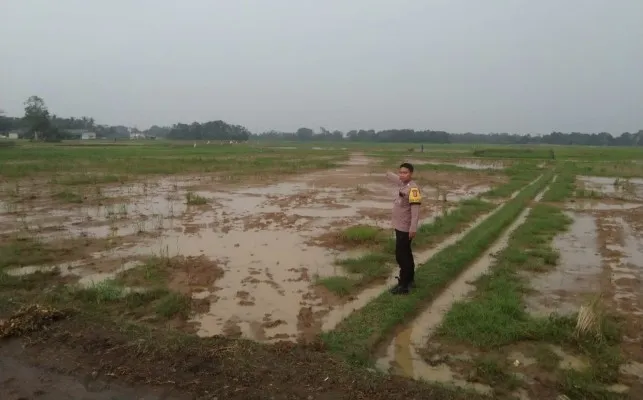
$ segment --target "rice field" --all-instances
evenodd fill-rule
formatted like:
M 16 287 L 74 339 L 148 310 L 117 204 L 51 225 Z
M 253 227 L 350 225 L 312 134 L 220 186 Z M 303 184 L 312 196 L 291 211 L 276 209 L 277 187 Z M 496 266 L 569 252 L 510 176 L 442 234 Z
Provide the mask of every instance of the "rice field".
M 643 352 L 641 347 L 643 246 L 643 167 L 640 154 L 629 149 L 578 147 L 507 147 L 425 146 L 425 152 L 403 145 L 269 143 L 223 144 L 159 142 L 141 145 L 84 145 L 72 142 L 53 145 L 20 144 L 0 151 L 0 339 L 0 365 L 7 368 L 32 356 L 38 360 L 35 366 L 12 368 L 23 382 L 38 379 L 40 368 L 51 367 L 45 356 L 65 354 L 57 379 L 63 384 L 73 375 L 67 365 L 83 365 L 96 371 L 93 381 L 112 382 L 104 391 L 109 396 L 150 396 L 170 381 L 177 382 L 177 398 L 188 393 L 203 398 L 266 398 L 266 393 L 291 393 L 289 398 L 552 399 L 622 399 L 643 397 Z M 424 196 L 415 243 L 416 287 L 405 297 L 388 293 L 397 273 L 390 211 L 395 194 L 384 173 L 408 161 L 416 166 L 415 178 Z M 19 341 L 36 345 L 18 351 Z

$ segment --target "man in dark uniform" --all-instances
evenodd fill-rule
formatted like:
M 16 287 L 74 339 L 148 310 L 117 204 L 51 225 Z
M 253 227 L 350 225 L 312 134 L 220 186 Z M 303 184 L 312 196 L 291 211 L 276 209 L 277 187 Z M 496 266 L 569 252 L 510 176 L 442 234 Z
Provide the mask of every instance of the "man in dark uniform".
M 397 190 L 392 211 L 392 222 L 396 237 L 396 251 L 395 249 L 396 260 L 400 269 L 400 274 L 398 278 L 398 284 L 390 290 L 394 294 L 406 294 L 414 284 L 414 272 L 415 266 L 411 246 L 412 240 L 416 235 L 419 218 L 419 210 L 422 198 L 419 187 L 412 179 L 414 168 L 412 164 L 408 163 L 404 163 L 400 165 L 397 175 L 390 172 L 386 173 L 389 180 L 397 186 Z

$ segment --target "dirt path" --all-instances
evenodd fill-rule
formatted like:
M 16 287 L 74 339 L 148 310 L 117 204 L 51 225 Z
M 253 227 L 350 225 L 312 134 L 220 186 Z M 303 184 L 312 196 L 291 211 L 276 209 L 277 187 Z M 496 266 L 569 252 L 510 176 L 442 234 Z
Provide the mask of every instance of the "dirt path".
M 444 316 L 456 302 L 461 301 L 468 297 L 476 288 L 472 283 L 489 270 L 494 262 L 494 255 L 506 247 L 512 234 L 527 218 L 530 208 L 526 208 L 492 245 L 490 249 L 471 265 L 454 281 L 416 318 L 404 327 L 400 328 L 389 344 L 383 347 L 376 362 L 379 369 L 395 374 L 433 382 L 446 383 L 472 389 L 485 394 L 492 394 L 492 388 L 478 383 L 471 383 L 456 377 L 453 371 L 445 363 L 433 367 L 425 362 L 420 353 L 435 330 L 440 324 Z M 549 186 L 536 196 L 536 201 L 540 200 Z

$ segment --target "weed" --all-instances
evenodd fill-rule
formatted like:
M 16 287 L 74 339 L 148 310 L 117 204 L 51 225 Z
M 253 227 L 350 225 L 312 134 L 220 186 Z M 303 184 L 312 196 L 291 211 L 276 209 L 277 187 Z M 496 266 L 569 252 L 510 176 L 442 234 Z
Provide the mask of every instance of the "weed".
M 357 279 L 341 276 L 332 276 L 330 277 L 320 278 L 316 281 L 318 285 L 325 287 L 326 289 L 340 297 L 344 297 L 350 295 L 355 289 L 359 283 Z
M 385 234 L 382 229 L 367 225 L 357 225 L 345 229 L 340 235 L 340 240 L 347 245 L 358 245 L 377 244 Z
M 153 310 L 160 316 L 168 319 L 173 317 L 179 315 L 185 318 L 187 317 L 190 309 L 190 298 L 184 295 L 174 292 L 168 292 L 165 296 L 161 297 Z
M 186 195 L 186 203 L 189 205 L 203 205 L 208 203 L 208 199 L 192 192 L 188 192 Z
M 505 184 L 487 191 L 483 196 L 494 198 L 503 198 L 508 197 L 523 187 L 537 178 L 542 172 L 534 163 L 523 162 L 514 164 L 510 167 L 505 169 L 504 173 L 509 177 L 509 181 Z

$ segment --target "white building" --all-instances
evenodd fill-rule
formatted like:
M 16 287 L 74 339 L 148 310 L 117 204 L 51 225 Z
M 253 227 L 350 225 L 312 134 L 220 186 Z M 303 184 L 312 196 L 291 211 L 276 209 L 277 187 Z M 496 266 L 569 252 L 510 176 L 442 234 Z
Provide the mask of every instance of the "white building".
M 135 133 L 130 133 L 130 138 L 131 140 L 138 139 L 145 139 L 146 137 L 147 136 L 143 133 L 138 133 L 139 132 Z
M 19 137 L 18 133 L 12 132 L 13 133 L 9 133 L 8 136 L 9 139 L 18 139 Z
M 91 140 L 96 139 L 96 133 L 92 132 L 83 132 L 81 135 L 81 140 Z

